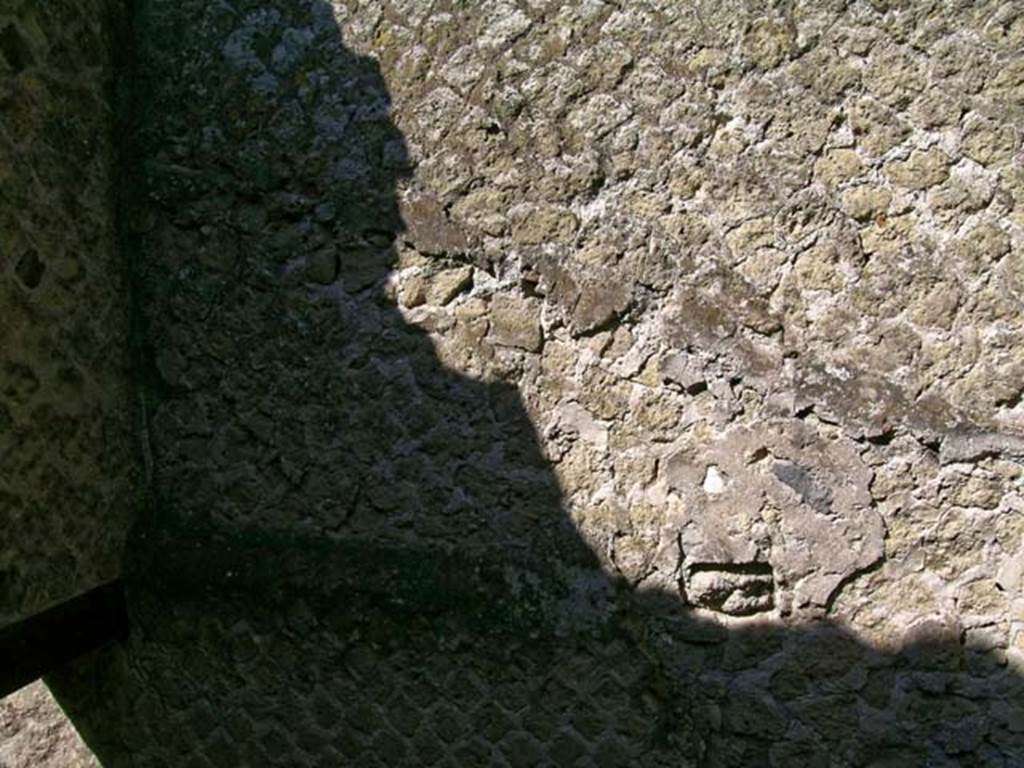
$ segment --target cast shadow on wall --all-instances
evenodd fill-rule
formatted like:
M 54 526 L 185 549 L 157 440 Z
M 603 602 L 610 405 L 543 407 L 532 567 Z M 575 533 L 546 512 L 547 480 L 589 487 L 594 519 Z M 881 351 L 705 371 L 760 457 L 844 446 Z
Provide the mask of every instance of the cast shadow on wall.
M 677 593 L 639 595 L 605 571 L 573 525 L 515 385 L 468 379 L 440 363 L 428 332 L 405 321 L 387 287 L 404 237 L 397 190 L 412 174 L 405 141 L 390 119 L 390 100 L 377 62 L 346 50 L 328 3 L 249 0 L 235 6 L 155 0 L 143 5 L 136 23 L 140 52 L 131 91 L 137 182 L 124 209 L 133 264 L 152 470 L 151 495 L 128 548 L 125 580 L 132 627 L 128 640 L 52 674 L 47 681 L 104 766 L 688 765 L 715 766 L 1008 766 L 1024 759 L 1022 686 L 995 653 L 966 649 L 955 628 L 941 626 L 896 654 L 881 653 L 827 622 L 796 629 L 762 625 L 732 631 L 694 617 Z

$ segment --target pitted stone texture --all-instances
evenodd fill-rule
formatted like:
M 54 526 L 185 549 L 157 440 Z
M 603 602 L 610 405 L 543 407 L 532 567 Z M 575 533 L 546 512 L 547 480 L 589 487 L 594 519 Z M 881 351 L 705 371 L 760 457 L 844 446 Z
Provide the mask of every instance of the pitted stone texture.
M 134 501 L 134 405 L 129 387 L 127 274 L 115 249 L 112 75 L 116 26 L 122 23 L 117 3 L 61 1 L 42 3 L 14 1 L 0 9 L 0 228 L 0 504 L 0 626 L 117 577 Z
M 302 556 L 277 574 L 288 617 L 257 618 L 271 584 L 233 603 L 216 581 L 207 604 L 164 616 L 143 608 L 161 549 L 137 550 L 136 633 L 124 649 L 96 659 L 112 695 L 90 710 L 88 676 L 62 693 L 116 764 L 159 764 L 159 754 L 132 751 L 145 733 L 204 764 L 330 764 L 339 750 L 368 761 L 502 764 L 548 754 L 569 765 L 657 764 L 655 747 L 704 765 L 1007 765 L 1019 762 L 1021 481 L 1024 175 L 1018 158 L 1024 77 L 1016 12 L 1008 3 L 795 2 L 767 10 L 742 2 L 365 2 L 151 0 L 141 6 L 136 105 L 141 166 L 130 217 L 152 366 L 145 382 L 154 468 L 151 532 L 176 529 L 187 544 L 209 525 L 242 536 L 300 532 L 332 547 L 366 577 L 306 614 Z M 581 684 L 642 661 L 645 673 L 610 698 L 613 718 L 582 693 L 562 701 L 573 729 L 556 713 L 525 720 L 513 689 L 568 666 L 569 637 L 582 638 Z M 475 569 L 386 571 L 375 556 L 421 548 L 517 575 L 492 602 L 513 622 L 483 634 L 475 608 L 434 602 L 481 578 Z M 368 612 L 355 639 L 329 628 L 359 598 L 393 605 L 395 591 L 431 628 L 415 638 L 399 631 L 406 620 Z M 378 659 L 389 632 L 397 637 L 377 675 L 350 682 L 318 648 L 358 648 Z M 463 666 L 469 681 L 437 676 L 458 693 L 417 693 L 414 676 L 436 656 Z M 336 741 L 327 746 L 298 714 L 323 679 L 336 681 L 316 715 Z M 223 655 L 199 657 L 165 634 L 173 616 Z M 460 654 L 437 639 L 436 617 L 471 629 Z M 524 668 L 498 660 L 505 649 L 524 647 Z M 149 709 L 140 697 L 187 681 Z
M 7 768 L 99 768 L 100 764 L 83 742 L 69 721 L 41 682 L 36 682 L 0 700 L 0 766 Z

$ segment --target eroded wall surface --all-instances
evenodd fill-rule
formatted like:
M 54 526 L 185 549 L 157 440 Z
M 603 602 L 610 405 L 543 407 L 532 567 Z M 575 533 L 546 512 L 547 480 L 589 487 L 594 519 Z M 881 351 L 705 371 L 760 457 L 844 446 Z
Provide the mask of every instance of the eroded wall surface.
M 156 502 L 132 557 L 133 637 L 54 682 L 100 759 L 115 765 L 547 765 L 1015 765 L 1024 754 L 1020 690 L 1024 424 L 1022 390 L 1024 17 L 1015 3 L 792 2 L 769 9 L 736 2 L 239 2 L 147 1 L 138 20 L 140 178 L 131 219 L 151 360 L 145 383 Z
M 127 274 L 115 249 L 112 75 L 118 7 L 106 2 L 39 2 L 16 0 L 0 9 L 0 386 L 0 618 L 0 625 L 21 618 L 117 577 L 134 502 L 132 482 L 136 451 L 132 425 L 135 408 L 129 387 Z

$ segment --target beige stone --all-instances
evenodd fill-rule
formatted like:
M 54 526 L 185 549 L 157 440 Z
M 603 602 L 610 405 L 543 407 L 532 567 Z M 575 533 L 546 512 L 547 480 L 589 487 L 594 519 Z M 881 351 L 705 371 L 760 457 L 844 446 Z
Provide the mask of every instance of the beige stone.
M 428 305 L 443 306 L 449 303 L 457 296 L 466 290 L 472 285 L 473 275 L 472 267 L 464 266 L 440 271 L 429 278 L 425 292 L 425 300 Z
M 570 210 L 553 206 L 542 206 L 535 208 L 529 208 L 518 212 L 512 226 L 512 237 L 514 242 L 523 245 L 538 245 L 546 243 L 566 243 L 572 240 L 578 227 L 578 220 Z
M 836 149 L 827 153 L 817 160 L 814 167 L 816 177 L 829 187 L 833 187 L 856 177 L 863 172 L 863 164 L 856 152 L 850 149 Z
M 532 352 L 539 352 L 543 343 L 543 336 L 540 323 L 540 302 L 534 299 L 526 299 L 503 294 L 494 297 L 490 304 L 491 339 L 498 345 L 518 348 Z
M 836 290 L 843 284 L 844 280 L 840 268 L 838 253 L 834 245 L 827 241 L 816 244 L 798 256 L 794 265 L 793 274 L 801 288 L 809 290 Z
M 42 682 L 38 681 L 0 700 L 0 764 L 8 768 L 99 768 L 100 763 L 90 751 Z
M 886 174 L 893 183 L 911 190 L 922 190 L 937 185 L 946 179 L 949 174 L 949 157 L 938 148 L 928 150 L 913 150 L 907 159 L 891 161 L 885 165 L 884 170 Z
M 983 223 L 970 230 L 967 234 L 952 243 L 951 252 L 954 259 L 965 267 L 969 274 L 980 274 L 980 271 L 1010 252 L 1010 240 L 1008 234 L 1000 227 L 992 223 Z
M 790 54 L 794 46 L 794 30 L 792 25 L 780 20 L 763 18 L 757 20 L 750 28 L 743 41 L 743 52 L 757 65 L 765 69 L 770 69 L 776 67 Z
M 977 123 L 973 126 L 968 128 L 961 145 L 962 150 L 965 155 L 984 165 L 1009 163 L 1020 143 L 1018 126 L 1011 124 L 987 123 Z
M 850 216 L 859 221 L 865 221 L 873 219 L 887 213 L 893 195 L 887 190 L 873 187 L 858 186 L 845 192 L 842 197 L 843 208 Z
M 852 104 L 848 112 L 849 123 L 858 144 L 869 156 L 880 157 L 901 143 L 909 133 L 909 127 L 899 113 L 868 97 L 863 97 Z

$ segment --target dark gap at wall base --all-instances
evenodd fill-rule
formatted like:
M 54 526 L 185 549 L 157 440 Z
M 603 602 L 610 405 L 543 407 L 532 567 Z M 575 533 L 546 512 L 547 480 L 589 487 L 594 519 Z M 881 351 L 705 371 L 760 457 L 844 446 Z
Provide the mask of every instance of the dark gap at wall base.
M 82 655 L 125 638 L 128 632 L 128 621 L 122 582 L 118 580 L 101 586 L 44 611 L 0 629 L 0 697 L 5 696 L 30 683 L 61 665 Z

